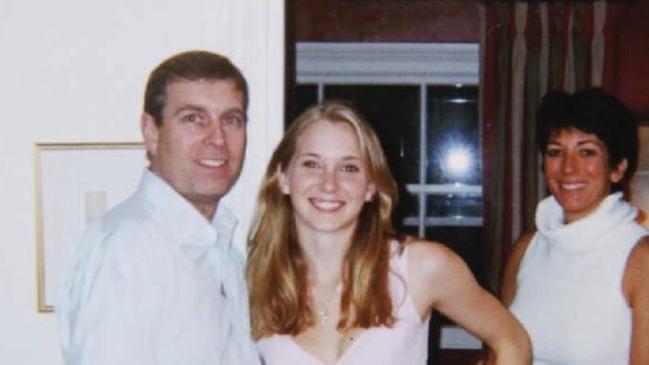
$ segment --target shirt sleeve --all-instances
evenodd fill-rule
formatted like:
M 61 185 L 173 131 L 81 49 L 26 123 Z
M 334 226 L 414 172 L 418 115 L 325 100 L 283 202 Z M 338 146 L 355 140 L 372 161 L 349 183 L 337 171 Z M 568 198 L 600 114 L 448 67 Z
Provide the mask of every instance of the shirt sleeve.
M 132 231 L 122 229 L 118 234 L 106 234 L 98 224 L 88 228 L 79 246 L 79 250 L 63 280 L 57 308 L 59 320 L 61 342 L 66 365 L 129 365 L 156 364 L 157 325 L 161 318 L 159 293 L 150 289 L 156 287 L 159 291 L 159 283 L 152 281 L 154 277 L 147 268 L 147 254 L 137 235 Z

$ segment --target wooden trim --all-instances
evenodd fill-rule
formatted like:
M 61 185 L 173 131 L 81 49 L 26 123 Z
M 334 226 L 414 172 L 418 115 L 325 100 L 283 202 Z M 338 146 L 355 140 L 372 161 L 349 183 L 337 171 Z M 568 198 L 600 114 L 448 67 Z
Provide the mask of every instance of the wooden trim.
M 477 1 L 382 1 L 358 0 L 354 1 L 326 0 L 294 0 L 295 41 L 356 42 L 478 42 L 478 18 Z

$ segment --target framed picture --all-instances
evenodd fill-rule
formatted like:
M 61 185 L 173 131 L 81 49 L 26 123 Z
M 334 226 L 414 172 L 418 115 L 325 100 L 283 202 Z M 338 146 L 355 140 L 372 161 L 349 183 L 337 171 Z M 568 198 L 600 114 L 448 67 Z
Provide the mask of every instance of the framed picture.
M 649 229 L 649 123 L 642 123 L 639 129 L 639 145 L 638 164 L 636 172 L 631 182 L 631 202 L 641 210 L 640 217 L 640 222 Z
M 86 224 L 90 221 L 101 217 L 103 213 L 129 196 L 137 187 L 143 170 L 147 165 L 146 154 L 142 143 L 129 142 L 125 143 L 37 143 L 34 148 L 35 172 L 37 281 L 38 312 L 53 312 L 60 277 L 66 262 L 70 258 Z

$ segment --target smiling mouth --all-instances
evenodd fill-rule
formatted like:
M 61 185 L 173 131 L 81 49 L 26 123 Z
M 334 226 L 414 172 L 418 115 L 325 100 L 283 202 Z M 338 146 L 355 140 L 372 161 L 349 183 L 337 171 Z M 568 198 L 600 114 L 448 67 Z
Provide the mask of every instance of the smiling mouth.
M 561 184 L 560 185 L 561 189 L 571 191 L 575 191 L 581 189 L 587 185 L 584 183 L 563 183 Z
M 345 204 L 341 201 L 335 200 L 326 200 L 314 198 L 310 198 L 309 200 L 311 204 L 315 207 L 320 210 L 327 211 L 333 211 L 337 210 L 343 206 Z
M 227 160 L 223 159 L 201 159 L 197 161 L 199 165 L 210 168 L 216 168 L 221 167 L 225 165 Z

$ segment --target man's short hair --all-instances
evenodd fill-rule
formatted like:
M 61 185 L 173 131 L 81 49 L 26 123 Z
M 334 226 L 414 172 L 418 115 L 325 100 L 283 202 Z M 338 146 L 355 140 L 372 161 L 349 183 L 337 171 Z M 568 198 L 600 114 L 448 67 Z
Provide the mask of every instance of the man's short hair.
M 165 60 L 152 71 L 147 82 L 144 99 L 144 111 L 153 117 L 157 126 L 162 124 L 163 112 L 166 102 L 167 85 L 172 82 L 182 80 L 228 80 L 233 82 L 238 91 L 242 93 L 243 97 L 244 111 L 248 107 L 248 88 L 246 80 L 240 70 L 227 58 L 218 54 L 206 51 L 195 50 L 177 54 Z

